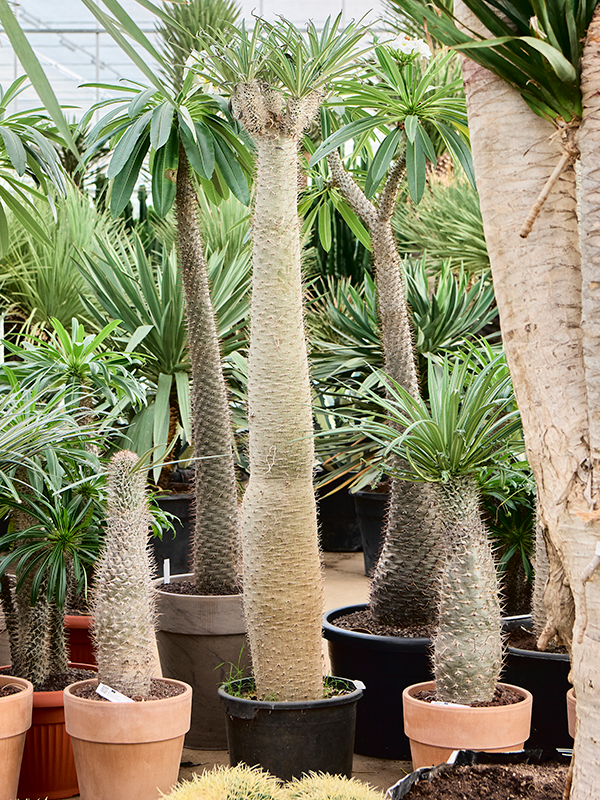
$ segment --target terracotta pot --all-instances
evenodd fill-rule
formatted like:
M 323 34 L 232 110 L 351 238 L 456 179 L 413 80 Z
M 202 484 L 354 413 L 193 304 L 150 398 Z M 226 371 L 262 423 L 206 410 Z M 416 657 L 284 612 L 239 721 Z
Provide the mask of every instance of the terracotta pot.
M 568 726 L 569 735 L 573 738 L 575 738 L 576 726 L 576 700 L 573 686 L 568 691 L 566 695 Z
M 248 665 L 250 659 L 246 639 L 241 595 L 214 596 L 182 595 L 158 591 L 157 605 L 158 615 L 157 643 L 163 676 L 185 682 L 193 687 L 191 727 L 185 739 L 185 747 L 197 749 L 227 749 L 227 739 L 225 715 L 218 696 L 218 687 L 230 678 L 231 664 L 241 668 Z M 193 574 L 174 575 L 171 581 L 193 580 Z M 153 584 L 158 587 L 164 582 L 158 578 Z
M 72 693 L 79 686 L 96 683 L 96 679 L 73 684 L 64 690 L 66 728 L 71 737 L 82 800 L 154 800 L 169 792 L 177 782 L 184 737 L 190 723 L 192 688 L 175 680 L 168 683 L 183 685 L 185 691 L 177 696 L 148 702 L 123 703 L 102 702 L 78 697 Z
M 492 752 L 503 752 L 522 749 L 530 730 L 532 703 L 532 695 L 527 690 L 507 684 L 499 684 L 508 687 L 519 693 L 525 700 L 510 705 L 486 707 L 474 707 L 455 705 L 438 705 L 416 699 L 414 695 L 421 691 L 435 690 L 435 682 L 431 681 L 412 685 L 404 690 L 404 730 L 410 740 L 413 769 L 438 765 L 445 762 L 453 751 L 464 749 Z
M 0 679 L 0 687 L 10 684 L 15 684 L 22 688 L 18 693 L 0 698 L 0 800 L 15 800 L 27 730 L 31 724 L 32 715 L 33 687 L 30 682 L 20 678 L 2 675 Z
M 65 729 L 65 721 L 63 691 L 43 692 L 34 691 L 33 696 L 33 708 L 31 728 L 27 732 L 18 789 L 18 796 L 30 800 L 59 800 L 77 795 L 79 791 L 71 741 Z M 68 665 L 75 668 L 92 669 L 91 665 L 71 663 Z
M 95 658 L 90 629 L 92 624 L 92 619 L 91 615 L 65 615 L 65 628 L 67 632 L 67 642 L 69 659 L 73 662 L 95 666 L 97 662 Z

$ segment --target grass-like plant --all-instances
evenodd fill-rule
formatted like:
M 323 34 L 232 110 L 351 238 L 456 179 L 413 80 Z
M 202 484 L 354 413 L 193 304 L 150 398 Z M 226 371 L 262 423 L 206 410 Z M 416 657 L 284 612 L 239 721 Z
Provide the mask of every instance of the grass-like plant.
M 441 363 L 430 362 L 429 373 L 430 401 L 426 404 L 389 379 L 387 400 L 369 391 L 371 399 L 379 404 L 379 418 L 365 420 L 360 429 L 399 458 L 389 465 L 402 480 L 431 482 L 437 485 L 444 528 L 444 554 L 440 579 L 439 621 L 434 643 L 434 668 L 438 699 L 446 702 L 465 703 L 492 700 L 502 664 L 501 620 L 497 573 L 487 532 L 481 516 L 479 473 L 494 464 L 507 468 L 507 456 L 521 449 L 520 420 L 514 402 L 507 368 L 502 354 L 491 358 L 491 350 L 477 351 L 473 349 L 462 357 L 447 358 Z

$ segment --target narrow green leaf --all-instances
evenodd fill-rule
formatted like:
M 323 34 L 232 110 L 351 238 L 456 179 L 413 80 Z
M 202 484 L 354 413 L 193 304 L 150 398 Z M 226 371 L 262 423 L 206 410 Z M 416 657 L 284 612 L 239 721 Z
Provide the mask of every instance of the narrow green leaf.
M 149 137 L 148 133 L 145 137 L 139 138 L 131 155 L 128 162 L 113 180 L 110 204 L 110 210 L 113 217 L 118 217 L 125 208 L 130 198 L 136 183 L 140 170 L 149 147 Z
M 379 146 L 375 155 L 370 164 L 365 181 L 365 193 L 367 198 L 371 198 L 376 191 L 382 179 L 386 173 L 396 152 L 402 133 L 401 128 L 395 127 L 385 138 Z
M 380 124 L 380 120 L 374 117 L 369 116 L 344 126 L 334 133 L 325 141 L 319 146 L 311 158 L 309 164 L 312 167 L 320 160 L 327 155 L 332 152 L 345 142 L 375 128 Z
M 408 140 L 412 143 L 414 142 L 416 134 L 419 121 L 418 117 L 414 115 L 408 115 L 405 119 L 404 123 L 406 135 Z
M 76 146 L 68 123 L 43 69 L 13 13 L 7 0 L 0 0 L 0 22 L 13 47 L 16 54 L 28 77 L 67 145 L 79 161 L 79 153 Z
M 331 222 L 331 214 L 329 204 L 326 199 L 319 207 L 318 218 L 318 226 L 319 238 L 324 251 L 329 252 L 332 243 Z
M 168 141 L 171 130 L 174 111 L 173 107 L 169 102 L 165 101 L 153 110 L 150 132 L 150 144 L 156 150 L 162 147 Z
M 167 177 L 165 173 L 167 169 L 174 169 L 166 163 L 169 162 L 168 143 L 155 152 L 152 167 L 152 190 L 153 206 L 154 210 L 159 217 L 164 217 L 168 212 L 173 204 L 176 192 L 176 185 L 173 180 Z M 175 138 L 178 138 L 175 130 Z
M 0 256 L 4 256 L 8 249 L 9 243 L 9 236 L 8 225 L 6 215 L 2 203 L 0 203 Z
M 227 185 L 234 195 L 246 206 L 250 204 L 250 195 L 247 181 L 241 169 L 233 152 L 225 140 L 215 137 L 214 144 L 215 161 Z
M 135 119 L 142 110 L 150 98 L 152 98 L 156 93 L 156 87 L 150 87 L 138 93 L 128 106 L 128 114 L 131 119 Z
M 427 158 L 435 165 L 437 161 L 437 155 L 431 139 L 423 126 L 419 122 L 416 133 L 420 141 Z
M 192 440 L 191 417 L 191 405 L 190 396 L 189 375 L 185 372 L 176 372 L 175 375 L 178 401 L 181 420 L 183 426 L 186 439 L 189 444 Z
M 577 79 L 577 72 L 574 66 L 565 57 L 560 51 L 553 47 L 548 43 L 534 37 L 525 36 L 520 38 L 542 54 L 550 64 L 559 79 L 566 82 L 575 82 Z
M 415 203 L 419 203 L 423 195 L 426 182 L 426 160 L 420 139 L 416 137 L 414 142 L 407 141 L 406 152 L 406 167 L 409 190 L 411 197 Z
M 150 331 L 154 329 L 154 325 L 142 325 L 137 328 L 131 337 L 125 349 L 125 352 L 128 353 L 134 352 L 138 345 L 143 341 Z
M 22 176 L 25 172 L 27 161 L 27 154 L 19 136 L 7 126 L 0 126 L 0 134 L 4 143 L 7 153 L 12 165 L 19 176 Z
M 172 375 L 166 375 L 162 373 L 158 376 L 157 392 L 156 390 L 155 402 L 153 432 L 153 441 L 156 448 L 154 456 L 155 461 L 161 460 L 166 452 L 168 444 L 168 436 L 170 413 L 170 394 L 172 383 Z M 157 480 L 160 473 L 160 468 L 155 468 L 154 473 L 154 479 Z
M 13 213 L 17 220 L 29 231 L 47 245 L 51 247 L 51 241 L 46 231 L 28 211 L 23 203 L 10 192 L 0 185 L 0 198 Z
M 343 198 L 338 203 L 336 199 L 332 198 L 335 207 L 338 211 L 354 234 L 368 251 L 372 251 L 372 242 L 368 231 L 354 212 L 347 204 Z
M 124 133 L 115 148 L 114 152 L 107 170 L 107 177 L 111 179 L 115 178 L 121 171 L 129 160 L 137 145 L 139 139 L 143 137 L 151 120 L 153 111 L 149 110 L 136 120 Z

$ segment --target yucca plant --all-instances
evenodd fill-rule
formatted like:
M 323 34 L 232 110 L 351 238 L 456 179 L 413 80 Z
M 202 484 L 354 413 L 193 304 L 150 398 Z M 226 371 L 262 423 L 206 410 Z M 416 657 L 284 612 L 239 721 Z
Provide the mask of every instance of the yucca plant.
M 437 488 L 443 527 L 444 552 L 439 580 L 439 620 L 434 642 L 434 670 L 438 700 L 454 703 L 488 702 L 493 698 L 502 665 L 501 615 L 497 575 L 489 539 L 481 514 L 479 472 L 493 464 L 506 465 L 506 457 L 522 447 L 519 416 L 510 387 L 510 377 L 502 354 L 491 358 L 471 350 L 461 357 L 447 358 L 440 364 L 430 362 L 429 373 L 430 399 L 427 405 L 389 378 L 387 399 L 370 392 L 371 399 L 379 404 L 379 418 L 364 421 L 360 429 L 401 460 L 390 461 L 389 468 L 399 479 L 434 483 Z

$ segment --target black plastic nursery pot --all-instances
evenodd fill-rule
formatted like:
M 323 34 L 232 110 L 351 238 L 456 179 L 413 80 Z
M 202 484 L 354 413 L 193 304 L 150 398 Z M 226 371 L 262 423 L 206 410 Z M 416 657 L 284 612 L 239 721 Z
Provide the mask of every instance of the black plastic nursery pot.
M 349 693 L 319 700 L 295 702 L 272 702 L 253 700 L 232 695 L 221 686 L 218 693 L 226 709 L 228 746 L 231 767 L 241 763 L 260 766 L 282 780 L 288 781 L 310 771 L 323 772 L 351 777 L 357 703 L 363 692 L 354 682 L 340 678 L 329 677 L 325 680 L 327 686 L 347 691 Z M 252 679 L 242 679 L 228 684 L 228 689 L 236 693 L 254 685 Z
M 529 690 L 534 698 L 532 714 L 531 734 L 526 743 L 527 747 L 556 748 L 572 748 L 573 740 L 568 731 L 567 709 L 564 698 L 570 687 L 568 676 L 570 669 L 570 660 L 567 654 L 551 653 L 526 650 L 508 646 L 502 680 Z M 520 626 L 530 629 L 533 625 L 532 616 L 505 617 L 503 630 L 508 631 Z
M 159 496 L 155 500 L 162 510 L 171 513 L 177 518 L 173 520 L 174 531 L 164 531 L 162 539 L 152 536 L 151 543 L 157 570 L 156 575 L 161 578 L 164 574 L 164 559 L 170 559 L 170 571 L 171 575 L 189 573 L 190 569 L 191 537 L 193 529 L 193 522 L 191 509 L 195 495 L 188 493 Z
M 460 766 L 485 765 L 503 765 L 507 766 L 521 764 L 536 765 L 551 761 L 568 766 L 571 756 L 571 751 L 559 752 L 555 749 L 532 748 L 514 752 L 487 753 L 482 751 L 462 750 L 454 752 L 448 762 L 434 767 L 423 767 L 405 776 L 389 789 L 386 795 L 386 800 L 400 800 L 411 797 L 411 789 L 418 783 L 435 781 L 438 776 Z
M 347 475 L 343 476 L 317 489 L 317 506 L 319 522 L 319 535 L 322 549 L 327 552 L 359 552 L 362 548 L 362 540 L 354 501 L 352 495 L 344 488 L 329 494 L 347 480 Z
M 387 506 L 388 492 L 379 492 L 357 491 L 353 495 L 359 529 L 361 535 L 365 569 L 365 574 L 371 576 L 377 563 L 383 545 L 384 533 L 384 522 Z
M 415 638 L 373 635 L 346 630 L 335 626 L 335 618 L 366 609 L 366 603 L 338 608 L 324 614 L 323 634 L 328 643 L 332 672 L 337 675 L 362 681 L 368 689 L 358 703 L 354 751 L 359 754 L 379 758 L 403 760 L 411 760 L 410 743 L 403 730 L 403 704 L 402 693 L 407 686 L 433 679 L 430 662 L 431 641 L 426 638 Z

